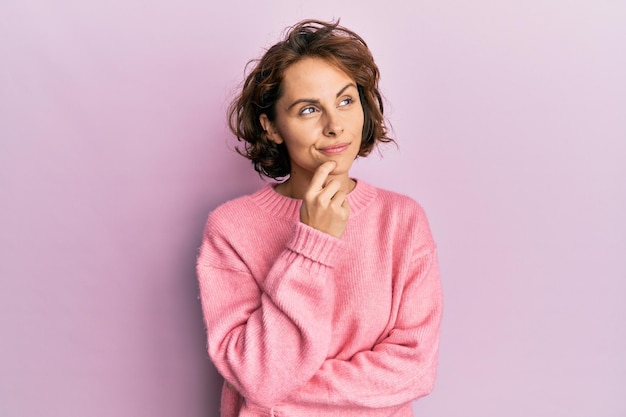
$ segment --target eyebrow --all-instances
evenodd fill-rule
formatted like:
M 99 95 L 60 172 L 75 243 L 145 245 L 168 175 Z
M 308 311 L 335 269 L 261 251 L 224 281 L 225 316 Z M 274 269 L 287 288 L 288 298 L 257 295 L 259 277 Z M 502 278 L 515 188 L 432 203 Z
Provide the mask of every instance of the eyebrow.
M 302 103 L 316 104 L 319 105 L 320 101 L 317 99 L 306 98 L 302 98 L 295 101 L 290 105 L 288 106 L 287 110 L 289 110 L 296 105 Z M 346 85 L 336 94 L 337 98 L 343 94 L 349 87 L 352 87 L 357 88 L 357 87 L 354 83 L 350 83 Z

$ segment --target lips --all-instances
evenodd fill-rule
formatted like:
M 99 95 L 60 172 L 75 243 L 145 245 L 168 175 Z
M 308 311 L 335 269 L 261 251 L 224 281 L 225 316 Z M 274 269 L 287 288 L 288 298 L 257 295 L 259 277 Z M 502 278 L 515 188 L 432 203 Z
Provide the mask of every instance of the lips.
M 341 153 L 347 149 L 349 148 L 350 144 L 348 143 L 337 143 L 339 144 L 334 144 L 323 148 L 319 148 L 318 151 L 324 154 L 329 155 L 333 155 Z

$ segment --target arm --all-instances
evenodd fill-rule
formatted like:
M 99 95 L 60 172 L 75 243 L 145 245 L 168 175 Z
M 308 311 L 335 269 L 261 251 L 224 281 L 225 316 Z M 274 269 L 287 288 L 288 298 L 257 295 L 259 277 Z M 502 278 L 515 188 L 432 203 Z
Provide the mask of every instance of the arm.
M 209 355 L 224 378 L 249 401 L 261 406 L 270 407 L 306 382 L 319 368 L 325 359 L 331 334 L 331 320 L 334 295 L 330 283 L 332 266 L 343 241 L 300 223 L 296 225 L 287 246 L 273 263 L 266 277 L 258 284 L 226 237 L 218 232 L 219 228 L 209 218 L 197 265 L 203 311 L 207 331 Z
M 254 279 L 247 266 L 238 256 L 224 234 L 214 233 L 219 229 L 209 221 L 198 261 L 198 272 L 203 309 L 207 328 L 209 353 L 216 367 L 228 382 L 249 401 L 269 408 L 308 381 L 319 368 L 326 357 L 332 332 L 332 318 L 334 302 L 334 285 L 332 281 L 332 268 L 344 242 L 339 239 L 344 233 L 349 214 L 349 205 L 340 182 L 327 178 L 337 163 L 330 161 L 319 166 L 310 181 L 301 206 L 301 222 L 294 226 L 294 232 L 285 249 L 274 262 L 266 277 Z
M 390 407 L 405 403 L 430 393 L 433 387 L 436 372 L 439 332 L 442 310 L 442 298 L 436 252 L 433 248 L 416 259 L 410 269 L 410 274 L 402 285 L 398 314 L 394 325 L 388 336 L 374 346 L 371 350 L 359 352 L 348 361 L 329 359 L 325 361 L 319 370 L 308 383 L 289 397 L 290 401 L 320 405 L 375 408 Z

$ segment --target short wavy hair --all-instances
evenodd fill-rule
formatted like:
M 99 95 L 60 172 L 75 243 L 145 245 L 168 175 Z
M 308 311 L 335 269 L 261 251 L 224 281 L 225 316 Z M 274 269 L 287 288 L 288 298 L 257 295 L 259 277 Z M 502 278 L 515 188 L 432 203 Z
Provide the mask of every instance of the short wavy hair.
M 383 102 L 378 85 L 380 75 L 379 70 L 365 41 L 353 31 L 339 25 L 339 21 L 327 22 L 316 20 L 304 20 L 287 29 L 283 40 L 270 47 L 260 59 L 251 60 L 248 65 L 255 64 L 245 78 L 240 94 L 232 102 L 228 110 L 229 127 L 239 141 L 243 141 L 243 148 L 237 147 L 238 152 L 252 161 L 254 168 L 260 175 L 275 179 L 287 177 L 290 173 L 290 161 L 285 143 L 277 144 L 269 139 L 260 122 L 260 115 L 265 114 L 271 122 L 275 120 L 275 105 L 283 93 L 282 86 L 285 70 L 291 65 L 306 57 L 318 57 L 336 66 L 356 81 L 360 99 L 364 114 L 364 121 L 361 145 L 358 156 L 367 156 L 378 142 L 392 142 L 385 123 Z

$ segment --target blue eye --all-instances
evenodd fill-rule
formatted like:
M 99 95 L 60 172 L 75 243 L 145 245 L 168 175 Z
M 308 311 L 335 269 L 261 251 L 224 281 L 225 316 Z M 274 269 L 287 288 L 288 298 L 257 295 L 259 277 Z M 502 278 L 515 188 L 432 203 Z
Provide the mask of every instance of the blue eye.
M 341 106 L 345 106 L 351 104 L 354 100 L 350 97 L 348 97 L 344 99 L 338 104 Z
M 300 114 L 304 115 L 307 114 L 311 114 L 315 112 L 317 110 L 313 107 L 304 107 L 300 112 Z

